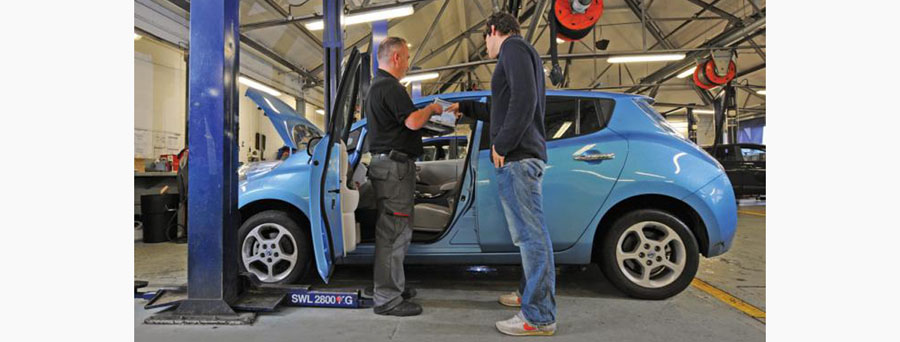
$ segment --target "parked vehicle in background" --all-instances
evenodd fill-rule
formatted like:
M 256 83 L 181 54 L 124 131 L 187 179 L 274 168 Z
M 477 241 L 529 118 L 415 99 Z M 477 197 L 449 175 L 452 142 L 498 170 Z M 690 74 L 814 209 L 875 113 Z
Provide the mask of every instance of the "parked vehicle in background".
M 766 171 L 766 146 L 759 144 L 740 143 L 738 144 L 727 144 L 711 146 L 704 148 L 722 164 L 732 184 L 736 197 L 765 197 Z
M 631 297 L 660 300 L 682 292 L 695 277 L 701 256 L 712 257 L 728 252 L 736 231 L 737 209 L 732 186 L 720 164 L 695 144 L 681 136 L 652 106 L 652 99 L 638 95 L 587 91 L 547 90 L 546 129 L 548 162 L 543 181 L 544 209 L 557 265 L 586 265 L 596 262 L 613 285 Z M 334 107 L 324 132 L 309 128 L 310 124 L 277 98 L 251 88 L 246 94 L 266 113 L 288 146 L 308 151 L 293 154 L 285 160 L 246 167 L 240 175 L 238 201 L 242 222 L 239 232 L 241 268 L 263 283 L 289 283 L 297 280 L 308 270 L 315 270 L 327 283 L 336 264 L 372 264 L 374 252 L 374 229 L 377 210 L 367 173 L 368 152 L 366 119 L 353 122 L 360 89 L 366 89 L 367 61 L 354 48 L 344 67 Z M 417 178 L 412 241 L 405 260 L 411 264 L 520 264 L 521 256 L 510 235 L 498 198 L 494 167 L 490 159 L 489 123 L 465 118 L 458 122 L 454 132 L 436 139 L 438 132 L 425 135 L 433 147 L 443 140 L 457 143 L 457 159 L 416 161 Z M 488 90 L 432 95 L 413 100 L 421 108 L 439 98 L 452 102 L 467 100 L 490 102 Z M 465 131 L 465 139 L 455 138 Z

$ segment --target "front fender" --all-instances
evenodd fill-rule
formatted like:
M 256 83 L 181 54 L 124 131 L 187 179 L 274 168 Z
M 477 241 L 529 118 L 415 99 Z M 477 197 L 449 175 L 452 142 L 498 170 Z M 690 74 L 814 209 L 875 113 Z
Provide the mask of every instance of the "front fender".
M 262 189 L 258 188 L 239 193 L 238 208 L 240 209 L 249 204 L 252 203 L 263 200 L 279 200 L 291 204 L 303 213 L 308 219 L 309 200 L 308 196 L 304 198 L 294 193 L 285 190 L 268 188 L 269 189 Z

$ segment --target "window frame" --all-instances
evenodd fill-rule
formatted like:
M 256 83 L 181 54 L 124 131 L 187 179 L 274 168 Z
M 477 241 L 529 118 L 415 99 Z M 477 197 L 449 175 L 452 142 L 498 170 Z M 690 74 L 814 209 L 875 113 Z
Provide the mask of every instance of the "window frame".
M 545 133 L 545 141 L 548 142 L 564 140 L 583 136 L 601 132 L 607 128 L 615 112 L 616 102 L 613 98 L 584 96 L 556 95 L 546 95 L 548 105 L 552 97 L 555 100 L 563 99 L 576 101 L 575 130 L 575 134 L 570 136 L 556 139 L 552 139 L 546 138 L 547 131 Z M 600 125 L 599 129 L 585 133 L 581 133 L 581 126 L 582 112 L 581 107 L 584 100 L 595 102 L 595 108 L 601 109 L 595 113 Z M 479 151 L 490 150 L 490 123 L 483 124 L 482 141 L 479 147 Z M 603 113 L 604 102 L 608 103 L 609 113 Z M 545 106 L 545 130 L 547 125 L 546 116 L 546 112 L 547 108 Z M 488 102 L 491 96 L 487 96 Z M 487 142 L 487 146 L 483 145 Z

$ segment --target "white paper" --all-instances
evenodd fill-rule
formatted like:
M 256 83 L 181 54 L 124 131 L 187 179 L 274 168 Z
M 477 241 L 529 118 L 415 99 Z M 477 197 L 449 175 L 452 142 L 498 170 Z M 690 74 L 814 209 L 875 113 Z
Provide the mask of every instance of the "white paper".
M 170 150 L 180 150 L 182 146 L 180 136 L 180 134 L 174 133 L 169 133 L 166 137 L 166 148 Z
M 166 144 L 166 137 L 164 132 L 160 132 L 154 131 L 153 134 L 153 147 L 158 149 L 159 148 L 165 148 Z
M 438 98 L 433 102 L 442 106 L 443 112 L 439 115 L 431 116 L 428 120 L 436 124 L 449 127 L 455 127 L 456 123 L 456 117 L 454 113 L 447 110 L 452 103 Z
M 150 138 L 151 138 L 150 131 L 139 129 L 134 129 L 134 158 L 148 158 L 151 156 L 152 150 Z

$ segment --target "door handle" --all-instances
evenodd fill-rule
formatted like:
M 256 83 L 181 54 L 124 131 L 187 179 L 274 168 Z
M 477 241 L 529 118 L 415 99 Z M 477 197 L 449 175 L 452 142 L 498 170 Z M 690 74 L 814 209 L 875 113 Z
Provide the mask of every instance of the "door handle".
M 588 161 L 609 160 L 614 159 L 616 153 L 601 153 L 594 151 L 587 151 L 579 155 L 574 155 L 573 158 L 575 160 L 584 161 Z
M 329 193 L 333 193 L 338 194 L 340 193 L 340 189 L 333 189 L 326 191 Z

